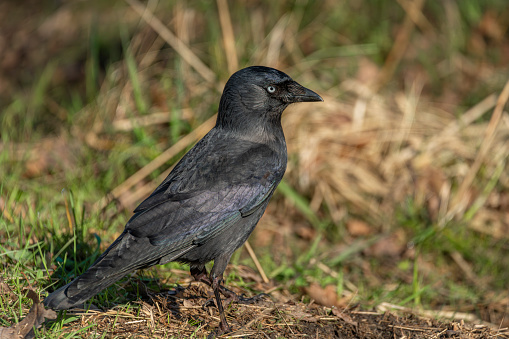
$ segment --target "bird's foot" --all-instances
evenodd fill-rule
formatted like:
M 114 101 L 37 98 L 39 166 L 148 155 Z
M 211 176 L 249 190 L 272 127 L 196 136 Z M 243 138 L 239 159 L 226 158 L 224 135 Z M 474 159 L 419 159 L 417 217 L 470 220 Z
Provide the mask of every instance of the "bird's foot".
M 252 297 L 246 299 L 245 294 L 243 294 L 239 295 L 232 291 L 221 285 L 219 288 L 220 291 L 226 299 L 227 305 L 230 305 L 231 303 L 244 304 L 254 304 L 259 302 L 265 298 L 270 296 L 269 295 L 265 293 L 261 293 Z
M 245 294 L 241 294 L 238 298 L 240 299 L 237 302 L 241 304 L 254 304 L 259 302 L 267 298 L 269 298 L 269 295 L 265 293 L 261 293 L 249 298 L 245 298 Z
M 208 299 L 203 303 L 202 308 L 205 309 L 209 307 L 217 307 L 217 306 L 216 302 L 214 298 L 210 298 Z
M 218 336 L 232 332 L 232 330 L 227 323 L 220 322 L 218 328 L 217 328 L 210 333 L 207 337 L 207 339 L 215 339 L 217 335 Z
M 227 288 L 221 284 L 222 278 L 217 283 L 217 287 L 219 291 L 226 299 L 227 305 L 229 305 L 233 302 L 239 304 L 254 304 L 264 299 L 262 298 L 268 297 L 268 295 L 264 293 L 259 294 L 254 296 L 250 298 L 246 298 L 244 294 L 239 295 Z M 204 283 L 209 286 L 213 287 L 213 279 L 209 276 L 205 268 L 191 267 L 191 273 L 195 280 Z M 209 306 L 212 300 L 207 300 L 204 305 L 204 307 Z
M 218 334 L 220 335 L 232 332 L 231 328 L 226 321 L 223 321 L 222 318 L 219 324 L 218 330 Z
M 218 336 L 228 333 L 232 331 L 231 327 L 228 324 L 225 317 L 221 316 L 221 313 L 220 315 L 220 322 L 218 328 L 211 333 L 210 334 L 208 338 L 215 338 L 216 334 Z M 216 301 L 215 298 L 211 298 L 206 300 L 202 307 L 205 309 L 208 307 L 216 307 L 219 309 L 223 309 L 222 304 L 220 307 L 217 303 L 217 299 Z
M 201 270 L 199 269 L 191 268 L 191 273 L 193 277 L 195 280 L 196 281 L 204 283 L 209 286 L 212 286 L 212 280 L 208 275 L 205 269 Z

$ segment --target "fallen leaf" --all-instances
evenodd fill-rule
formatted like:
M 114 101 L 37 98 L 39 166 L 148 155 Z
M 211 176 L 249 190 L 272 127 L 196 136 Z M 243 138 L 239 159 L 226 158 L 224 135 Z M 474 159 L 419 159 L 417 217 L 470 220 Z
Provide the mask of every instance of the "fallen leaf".
M 5 327 L 0 327 L 0 339 L 16 339 L 23 338 L 17 334 L 16 330 L 12 327 L 7 328 Z
M 479 30 L 484 36 L 492 39 L 497 42 L 501 42 L 504 38 L 504 32 L 505 30 L 500 23 L 498 19 L 498 14 L 493 11 L 488 10 L 484 14 L 479 24 Z
M 403 253 L 406 248 L 406 244 L 404 240 L 404 235 L 396 233 L 392 234 L 392 235 L 382 238 L 375 243 L 364 251 L 368 256 L 377 257 L 377 258 L 398 257 Z
M 183 302 L 183 306 L 187 308 L 193 307 L 194 305 L 194 303 L 187 299 L 184 299 Z
M 33 290 L 29 289 L 27 292 L 27 297 L 33 300 L 33 305 L 26 317 L 21 320 L 18 324 L 15 324 L 8 328 L 0 327 L 0 339 L 5 339 L 34 338 L 34 333 L 33 328 L 39 328 L 42 323 L 47 319 L 56 319 L 57 315 L 53 310 L 46 310 L 43 304 L 40 303 L 37 294 Z
M 12 301 L 14 302 L 18 300 L 17 296 L 13 293 L 10 287 L 4 282 L 2 278 L 0 278 L 0 294 L 4 295 L 8 295 L 11 300 Z M 0 337 L 1 339 L 1 335 Z
M 357 326 L 359 324 L 355 321 L 353 321 L 353 320 L 348 314 L 343 311 L 341 311 L 338 309 L 337 308 L 333 308 L 332 311 L 333 314 L 347 323 L 353 325 L 353 326 Z
M 305 240 L 311 240 L 315 238 L 316 236 L 316 230 L 310 227 L 304 226 L 299 226 L 295 229 L 295 233 L 301 238 Z
M 251 268 L 247 266 L 242 265 L 238 265 L 237 268 L 237 274 L 245 280 L 250 281 L 248 280 L 254 281 L 259 283 L 263 281 L 259 273 Z
M 347 222 L 346 226 L 351 236 L 355 237 L 362 236 L 366 236 L 371 234 L 372 230 L 368 224 L 360 220 L 354 219 L 352 219 Z
M 319 319 L 315 316 L 313 314 L 302 311 L 294 311 L 293 313 L 292 311 L 292 316 L 296 319 L 300 321 L 313 322 L 318 322 Z
M 323 289 L 318 283 L 313 283 L 308 287 L 306 287 L 306 292 L 316 303 L 321 305 L 330 307 L 334 306 L 338 306 L 338 297 L 336 291 L 336 287 L 333 285 L 328 285 Z

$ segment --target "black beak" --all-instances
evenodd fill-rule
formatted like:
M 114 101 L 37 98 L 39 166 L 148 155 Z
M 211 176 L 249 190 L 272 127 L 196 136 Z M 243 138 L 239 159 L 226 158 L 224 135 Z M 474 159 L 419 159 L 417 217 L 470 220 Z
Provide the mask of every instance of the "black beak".
M 298 84 L 298 83 L 294 81 L 288 85 L 288 101 L 292 103 L 301 102 L 311 102 L 324 101 L 318 94 L 313 91 Z

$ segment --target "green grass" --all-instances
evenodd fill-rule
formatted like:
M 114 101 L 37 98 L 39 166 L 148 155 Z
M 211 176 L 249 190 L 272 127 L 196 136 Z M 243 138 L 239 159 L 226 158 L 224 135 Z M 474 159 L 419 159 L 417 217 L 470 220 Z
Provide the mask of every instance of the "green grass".
M 131 22 L 123 22 L 116 17 L 126 9 L 112 3 L 111 25 L 118 34 L 103 35 L 101 26 L 90 26 L 87 48 L 78 54 L 67 54 L 65 49 L 44 66 L 34 65 L 32 78 L 13 79 L 12 97 L 0 100 L 0 170 L 2 203 L 0 213 L 0 276 L 20 299 L 18 303 L 5 295 L 0 296 L 0 326 L 8 326 L 24 317 L 30 304 L 23 296 L 23 288 L 32 287 L 42 296 L 84 272 L 123 228 L 134 207 L 110 204 L 102 211 L 94 210 L 94 204 L 163 151 L 215 113 L 219 96 L 214 84 L 207 84 L 167 45 L 161 48 L 157 58 L 148 68 L 140 69 L 139 62 L 150 50 L 144 45 L 133 46 L 133 40 L 152 36 Z M 357 239 L 346 236 L 344 226 L 351 216 L 370 222 L 369 216 L 347 214 L 342 223 L 335 224 L 325 201 L 316 212 L 310 207 L 311 197 L 294 185 L 296 178 L 284 179 L 274 197 L 272 214 L 283 213 L 288 222 L 313 230 L 311 240 L 287 231 L 282 242 L 273 237 L 255 250 L 269 278 L 296 296 L 303 295 L 303 288 L 317 281 L 322 286 L 335 285 L 339 295 L 353 285 L 358 288 L 357 301 L 368 308 L 384 301 L 406 306 L 429 308 L 453 305 L 459 307 L 490 301 L 486 291 L 503 292 L 509 279 L 509 255 L 506 240 L 473 231 L 465 226 L 484 204 L 485 199 L 471 206 L 462 219 L 440 225 L 411 196 L 399 208 L 392 225 L 372 225 L 377 233 Z M 315 5 L 311 2 L 260 2 L 264 27 L 251 27 L 252 9 L 237 3 L 230 3 L 241 66 L 262 60 L 252 60 L 258 49 L 252 30 L 258 28 L 264 39 L 284 13 L 292 19 L 302 44 L 294 54 L 285 52 L 280 61 L 282 67 L 292 67 L 296 77 L 313 72 L 321 80 L 307 85 L 320 91 L 333 93 L 345 78 L 357 73 L 357 58 L 366 57 L 381 67 L 394 41 L 394 32 L 406 13 L 396 2 L 380 1 L 371 2 L 344 1 L 337 5 Z M 459 22 L 447 27 L 443 4 L 427 2 L 422 13 L 431 20 L 438 35 L 426 49 L 415 42 L 408 47 L 417 57 L 402 61 L 390 83 L 381 93 L 390 96 L 403 86 L 406 70 L 423 69 L 429 77 L 425 95 L 432 100 L 440 100 L 443 91 L 463 78 L 454 72 L 444 77 L 437 73 L 437 64 L 449 62 L 456 54 L 475 61 L 477 57 L 468 47 L 469 40 L 487 9 L 506 11 L 505 1 L 471 1 L 455 3 Z M 179 3 L 197 15 L 193 50 L 224 81 L 228 75 L 215 2 Z M 167 272 L 183 266 L 172 263 L 125 278 L 94 298 L 93 303 L 102 307 L 141 308 L 130 301 L 141 298 L 135 279 L 140 279 L 154 289 L 169 289 L 182 278 Z M 408 249 L 404 255 L 389 258 L 370 255 L 368 249 L 386 235 L 399 232 L 408 240 Z M 169 112 L 169 124 L 136 127 L 130 132 L 116 132 L 110 124 L 119 117 L 133 118 L 161 111 Z M 40 330 L 44 337 L 78 337 L 94 324 L 81 329 L 72 326 L 80 317 L 63 315 Z M 225 281 L 256 294 L 254 283 L 238 276 L 235 265 L 255 266 L 247 254 L 239 250 L 232 259 L 233 267 Z M 457 106 L 474 104 L 486 96 L 482 83 L 469 92 L 463 87 L 457 91 Z M 58 82 L 63 65 L 82 62 L 83 75 L 78 83 Z M 506 166 L 505 162 L 492 174 L 486 174 L 482 198 L 499 189 L 499 180 Z M 467 279 L 452 261 L 451 254 L 458 252 L 469 264 L 473 275 L 483 282 L 478 284 Z M 488 43 L 485 54 L 494 68 L 498 67 L 497 45 Z M 171 19 L 172 5 L 160 3 L 156 16 Z M 90 131 L 108 147 L 93 143 L 86 137 Z M 191 108 L 193 116 L 182 116 L 182 107 Z M 162 173 L 162 167 L 145 180 L 152 180 Z M 30 172 L 32 158 L 41 169 Z M 319 268 L 317 262 L 324 264 L 335 276 Z M 53 140 L 42 149 L 36 148 L 48 138 Z M 500 89 L 500 82 L 493 82 L 489 88 Z M 63 146 L 56 143 L 56 137 L 64 138 Z M 177 157 L 168 162 L 167 168 L 177 161 Z M 292 166 L 298 166 L 298 161 L 291 157 Z M 115 319 L 109 330 L 115 329 Z M 254 239 L 262 238 L 255 232 Z

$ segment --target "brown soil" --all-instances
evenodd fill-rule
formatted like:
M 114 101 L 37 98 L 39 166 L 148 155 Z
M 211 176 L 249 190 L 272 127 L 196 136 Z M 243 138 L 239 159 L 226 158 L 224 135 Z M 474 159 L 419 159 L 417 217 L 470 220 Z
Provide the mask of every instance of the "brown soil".
M 69 332 L 77 331 L 86 327 L 86 331 L 80 331 L 80 336 L 89 337 L 107 333 L 106 337 L 167 338 L 167 337 L 188 338 L 192 336 L 226 338 L 230 337 L 257 338 L 395 338 L 509 338 L 509 330 L 496 330 L 484 325 L 468 325 L 461 322 L 445 322 L 423 318 L 411 313 L 397 314 L 388 312 L 364 311 L 356 309 L 338 309 L 288 300 L 277 300 L 272 296 L 252 305 L 230 304 L 226 312 L 228 321 L 233 331 L 227 334 L 220 335 L 216 334 L 219 317 L 209 288 L 201 284 L 193 284 L 186 287 L 179 287 L 173 290 L 151 295 L 141 301 L 139 311 L 113 308 L 107 311 L 91 310 L 85 313 L 76 310 L 67 312 L 65 316 L 74 315 L 81 315 L 80 321 L 69 322 L 68 328 Z M 239 288 L 233 288 L 236 293 L 243 293 Z

